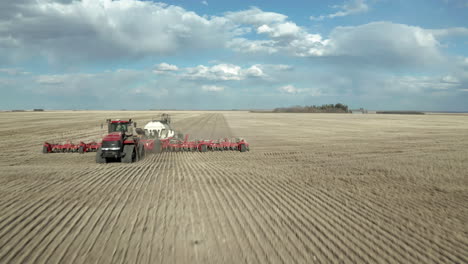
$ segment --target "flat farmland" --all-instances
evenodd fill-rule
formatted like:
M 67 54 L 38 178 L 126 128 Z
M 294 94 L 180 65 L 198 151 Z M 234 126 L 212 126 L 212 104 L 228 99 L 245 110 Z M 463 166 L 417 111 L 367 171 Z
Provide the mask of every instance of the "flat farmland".
M 42 143 L 46 141 L 62 143 L 69 139 L 75 142 L 98 140 L 106 133 L 105 118 L 134 118 L 140 127 L 161 113 L 154 111 L 60 111 L 46 112 L 0 113 L 0 263 L 331 263 L 468 263 L 468 115 L 358 115 L 336 114 L 279 114 L 234 112 L 170 111 L 174 128 L 195 138 L 245 137 L 251 145 L 250 152 L 243 153 L 232 151 L 197 153 L 180 152 L 149 155 L 143 160 L 132 164 L 95 164 L 94 153 L 41 154 Z

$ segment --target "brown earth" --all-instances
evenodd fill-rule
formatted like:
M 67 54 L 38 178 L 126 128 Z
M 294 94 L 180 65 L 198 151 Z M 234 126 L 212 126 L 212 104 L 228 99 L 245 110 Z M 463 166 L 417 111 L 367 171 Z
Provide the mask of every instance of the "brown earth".
M 243 136 L 251 143 L 251 152 L 166 153 L 150 156 L 135 164 L 94 164 L 94 153 L 41 154 L 42 141 L 97 140 L 106 132 L 99 127 L 106 118 L 134 117 L 141 126 L 159 113 L 153 112 L 78 112 L 0 113 L 0 263 L 306 263 L 468 263 L 468 116 L 425 116 L 318 114 L 269 114 L 238 112 L 171 112 L 175 127 L 197 138 L 218 138 L 226 136 Z

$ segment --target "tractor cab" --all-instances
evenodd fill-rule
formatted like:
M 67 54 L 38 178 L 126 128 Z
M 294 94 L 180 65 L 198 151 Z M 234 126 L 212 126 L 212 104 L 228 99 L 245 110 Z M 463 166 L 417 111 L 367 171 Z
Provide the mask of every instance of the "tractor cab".
M 133 128 L 132 124 L 136 126 L 136 123 L 133 122 L 132 119 L 126 120 L 122 120 L 118 119 L 114 120 L 109 119 L 107 120 L 108 126 L 108 133 L 112 133 L 117 132 L 121 133 L 125 135 L 132 135 L 133 133 Z

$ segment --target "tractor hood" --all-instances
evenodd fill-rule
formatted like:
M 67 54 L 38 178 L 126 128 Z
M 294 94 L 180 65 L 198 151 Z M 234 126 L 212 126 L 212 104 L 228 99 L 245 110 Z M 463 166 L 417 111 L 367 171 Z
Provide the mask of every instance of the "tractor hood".
M 120 141 L 122 138 L 122 136 L 120 132 L 115 132 L 111 133 L 105 136 L 102 141 Z

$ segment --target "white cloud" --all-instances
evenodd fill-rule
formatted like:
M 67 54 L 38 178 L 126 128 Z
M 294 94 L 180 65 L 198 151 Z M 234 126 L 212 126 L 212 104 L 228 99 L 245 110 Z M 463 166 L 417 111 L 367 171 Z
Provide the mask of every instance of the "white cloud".
M 437 77 L 433 76 L 395 76 L 385 80 L 383 85 L 384 89 L 388 92 L 409 93 L 415 93 L 424 94 L 429 92 L 445 90 L 451 90 L 455 88 L 459 87 L 460 83 L 452 76 Z
M 184 76 L 189 79 L 196 79 L 217 80 L 241 80 L 242 78 L 240 70 L 242 69 L 239 66 L 230 64 L 219 64 L 211 67 L 201 65 L 187 69 L 186 68 L 187 72 Z
M 460 83 L 460 80 L 457 78 L 451 75 L 445 75 L 447 76 L 443 76 L 441 80 L 442 82 L 447 83 L 456 84 Z
M 193 101 L 194 95 L 186 96 L 194 92 L 193 87 L 200 87 L 201 91 L 212 92 L 219 92 L 226 91 L 227 87 L 243 87 L 247 84 L 256 86 L 271 85 L 267 73 L 275 75 L 283 71 L 289 71 L 290 66 L 286 65 L 266 64 L 257 64 L 244 67 L 232 64 L 221 63 L 208 66 L 201 65 L 194 67 L 180 67 L 166 63 L 160 63 L 161 68 L 173 69 L 177 67 L 178 71 L 171 71 L 172 75 L 154 75 L 154 69 L 141 70 L 121 69 L 89 73 L 52 74 L 34 75 L 7 76 L 4 78 L 0 77 L 0 83 L 6 86 L 15 85 L 25 93 L 32 96 L 39 95 L 48 96 L 53 95 L 63 98 L 64 102 L 75 102 L 77 97 L 93 98 L 94 102 L 99 101 L 106 102 L 101 106 L 121 107 L 114 104 L 126 102 L 125 95 L 138 96 L 151 104 L 151 98 L 155 99 L 166 98 L 158 103 L 165 103 L 176 98 L 173 103 Z M 115 102 L 109 102 L 107 98 L 110 93 L 115 94 Z M 132 97 L 133 103 L 138 104 L 136 97 Z M 193 69 L 206 69 L 200 72 Z M 196 76 L 187 76 L 194 73 Z M 126 105 L 132 105 L 127 101 Z
M 294 37 L 298 35 L 301 31 L 301 28 L 296 25 L 295 23 L 290 22 L 286 22 L 284 23 L 278 23 L 271 26 L 269 26 L 265 24 L 257 28 L 257 33 L 261 34 L 264 33 L 268 34 L 270 38 L 281 38 Z
M 176 65 L 172 65 L 167 63 L 161 63 L 157 65 L 156 64 L 154 71 L 156 73 L 160 74 L 164 74 L 170 72 L 177 71 L 179 69 Z
M 328 101 L 338 97 L 349 96 L 351 103 L 356 98 L 373 98 L 374 102 L 380 98 L 410 98 L 418 105 L 435 96 L 452 96 L 464 110 L 463 96 L 467 95 L 462 89 L 467 89 L 468 77 L 462 70 L 439 75 L 413 76 L 390 74 L 386 71 L 382 72 L 370 72 L 368 68 L 343 69 L 335 71 L 317 71 L 306 66 L 296 65 L 292 71 L 289 65 L 257 64 L 243 67 L 231 64 L 223 64 L 228 66 L 214 68 L 224 69 L 232 75 L 239 73 L 241 77 L 225 80 L 217 76 L 213 78 L 207 76 L 197 79 L 186 79 L 187 68 L 181 67 L 170 75 L 154 75 L 151 69 L 137 71 L 126 69 L 100 72 L 67 74 L 6 76 L 0 79 L 4 93 L 16 93 L 19 99 L 21 94 L 28 94 L 28 100 L 47 102 L 46 107 L 53 105 L 63 108 L 83 107 L 112 109 L 131 108 L 147 109 L 151 108 L 172 107 L 188 108 L 197 107 L 201 109 L 208 107 L 221 108 L 251 107 L 251 104 L 239 103 L 231 99 L 227 99 L 229 106 L 220 101 L 201 104 L 196 102 L 206 102 L 207 93 L 224 95 L 228 98 L 233 98 L 239 91 L 257 106 L 270 107 L 287 104 L 291 105 L 300 104 L 312 97 L 323 96 Z M 385 106 L 391 108 L 396 99 L 387 99 L 391 102 Z M 271 78 L 255 77 L 261 72 Z M 10 107 L 10 103 L 3 98 L 2 105 Z M 221 64 L 204 66 L 209 69 Z M 114 96 L 110 102 L 108 96 L 111 92 Z M 54 100 L 44 100 L 52 95 Z M 417 98 L 424 98 L 418 102 Z
M 66 81 L 67 77 L 67 75 L 41 75 L 37 77 L 36 81 L 38 84 L 47 85 L 55 85 L 62 84 Z
M 319 56 L 323 55 L 323 46 L 327 44 L 327 40 L 323 40 L 319 34 L 311 34 L 305 29 L 290 21 L 286 21 L 286 16 L 277 13 L 265 12 L 257 8 L 254 8 L 249 10 L 229 13 L 225 16 L 235 22 L 246 24 L 255 28 L 257 34 L 265 35 L 270 39 L 264 40 L 252 40 L 245 38 L 237 37 L 227 42 L 226 46 L 238 52 L 245 53 L 265 53 L 270 54 L 282 52 L 296 56 Z
M 352 1 L 348 1 L 341 5 L 336 5 L 332 7 L 340 9 L 342 10 L 334 14 L 330 15 L 331 18 L 340 16 L 344 16 L 348 15 L 361 13 L 366 12 L 370 9 L 369 8 L 365 0 L 350 0 Z
M 435 37 L 440 38 L 444 37 L 457 36 L 468 36 L 468 28 L 464 27 L 453 27 L 455 28 L 437 29 L 428 30 L 428 32 L 432 33 Z
M 292 94 L 295 94 L 299 92 L 299 89 L 298 89 L 292 85 L 286 85 L 284 86 L 283 86 L 277 89 L 279 90 L 279 91 Z
M 325 54 L 336 56 L 353 56 L 369 62 L 384 65 L 428 65 L 440 62 L 444 59 L 439 50 L 439 42 L 431 33 L 423 28 L 388 22 L 374 22 L 360 26 L 344 27 L 338 27 L 333 30 L 330 35 L 330 40 L 325 50 Z
M 226 43 L 226 47 L 241 53 L 268 54 L 277 54 L 301 57 L 325 57 L 362 63 L 394 67 L 398 65 L 405 66 L 419 66 L 442 65 L 446 57 L 441 52 L 442 46 L 438 39 L 447 36 L 464 36 L 468 34 L 468 28 L 462 27 L 432 30 L 414 26 L 389 22 L 376 22 L 355 26 L 337 27 L 332 30 L 328 37 L 312 33 L 290 21 L 286 21 L 287 17 L 276 13 L 264 12 L 256 7 L 249 10 L 231 13 L 225 16 L 229 19 L 250 26 L 258 35 L 267 37 L 267 39 L 249 39 L 241 36 L 235 37 Z M 367 11 L 369 8 L 365 1 L 349 1 L 334 8 L 340 8 L 342 13 L 332 14 L 331 17 L 350 14 L 354 14 Z
M 275 64 L 271 65 L 266 65 L 264 66 L 269 66 L 276 70 L 283 71 L 288 71 L 293 69 L 294 68 L 290 65 L 280 64 L 273 65 Z
M 74 96 L 97 96 L 104 98 L 111 92 L 117 94 L 122 95 L 131 90 L 128 86 L 133 86 L 137 83 L 146 78 L 149 72 L 139 71 L 127 69 L 118 69 L 118 70 L 95 73 L 91 74 L 87 73 L 65 74 L 54 74 L 33 76 L 36 87 L 35 89 L 33 84 L 30 88 L 32 93 L 36 93 L 49 95 Z
M 254 65 L 250 67 L 243 72 L 245 76 L 250 77 L 263 77 L 265 75 L 260 65 Z
M 22 75 L 30 74 L 28 73 L 30 72 L 23 71 L 17 68 L 0 68 L 0 74 L 4 73 L 5 74 L 13 76 Z
M 387 22 L 373 22 L 364 25 L 343 27 L 336 27 L 325 40 L 320 34 L 313 34 L 292 23 L 281 30 L 277 30 L 280 24 L 264 25 L 257 28 L 257 33 L 266 34 L 271 39 L 263 40 L 250 40 L 243 38 L 236 38 L 228 43 L 228 47 L 243 53 L 266 53 L 270 54 L 277 53 L 301 57 L 318 57 L 323 56 L 346 59 L 369 64 L 388 66 L 402 65 L 400 66 L 417 65 L 423 66 L 441 64 L 445 58 L 440 51 L 441 45 L 432 30 L 424 29 L 419 27 Z M 440 30 L 438 35 L 442 34 Z
M 231 48 L 235 51 L 242 53 L 263 53 L 272 54 L 277 52 L 280 50 L 276 47 L 276 42 L 272 40 L 251 40 L 244 38 L 234 38 L 226 44 L 227 48 Z
M 324 39 L 318 34 L 311 34 L 303 32 L 298 38 L 293 39 L 289 42 L 283 48 L 290 54 L 301 57 L 320 56 L 327 55 L 327 48 L 329 44 L 330 40 Z
M 242 11 L 234 12 L 227 12 L 225 15 L 226 18 L 235 23 L 259 26 L 267 24 L 277 23 L 285 21 L 287 18 L 287 16 L 282 14 L 271 12 L 264 12 L 258 8 L 254 7 L 250 9 Z
M 202 88 L 203 91 L 214 92 L 220 92 L 224 91 L 225 88 L 223 86 L 209 85 L 203 85 Z
M 0 19 L 0 59 L 10 56 L 24 57 L 39 56 L 45 57 L 51 62 L 66 63 L 68 58 L 87 61 L 103 60 L 108 61 L 130 57 L 135 58 L 173 54 L 183 54 L 195 50 L 225 47 L 241 53 L 276 54 L 300 57 L 323 57 L 346 58 L 371 64 L 392 65 L 403 64 L 424 65 L 441 63 L 442 57 L 438 37 L 467 35 L 468 28 L 454 28 L 431 30 L 413 26 L 388 22 L 376 22 L 352 27 L 336 27 L 327 37 L 310 32 L 305 28 L 287 20 L 287 15 L 271 12 L 265 12 L 255 7 L 244 11 L 228 12 L 222 17 L 214 17 L 201 16 L 180 7 L 146 1 L 124 0 L 117 1 L 103 0 L 85 0 L 62 3 L 47 1 L 33 1 L 27 8 L 22 5 L 6 5 L 11 9 L 9 13 L 20 13 L 25 15 L 19 16 L 6 16 L 10 20 Z M 336 7 L 351 13 L 362 12 L 367 5 L 364 1 L 352 1 Z M 218 79 L 242 79 L 241 74 L 223 73 L 225 69 L 210 69 L 220 72 Z M 160 64 L 154 71 L 159 74 L 171 72 L 170 65 Z M 248 32 L 256 33 L 267 39 L 249 38 Z M 203 75 L 203 67 L 193 71 Z
M 204 5 L 208 6 L 208 2 L 206 1 L 205 1 L 200 2 Z
M 153 108 L 155 104 L 171 106 L 196 105 L 208 94 L 199 91 L 220 92 L 227 97 L 245 89 L 248 100 L 231 104 L 259 104 L 276 106 L 286 100 L 293 103 L 301 103 L 311 96 L 341 96 L 380 97 L 391 96 L 395 98 L 409 97 L 418 98 L 436 93 L 456 94 L 453 100 L 466 106 L 466 91 L 468 87 L 468 57 L 448 55 L 460 52 L 459 46 L 451 50 L 452 38 L 468 36 L 468 27 L 430 29 L 389 22 L 376 22 L 360 25 L 334 28 L 328 33 L 319 34 L 288 19 L 286 15 L 273 12 L 265 12 L 257 8 L 225 13 L 221 16 L 200 15 L 180 7 L 151 1 L 123 0 L 118 1 L 102 0 L 17 0 L 13 1 L 0 1 L 0 65 L 0 89 L 5 95 L 0 100 L 3 106 L 12 98 L 25 98 L 39 94 L 40 101 L 59 102 L 66 106 L 71 102 L 86 102 L 93 98 L 101 101 L 92 107 L 110 104 L 140 105 L 140 100 L 144 100 Z M 372 1 L 351 1 L 334 7 L 336 12 L 322 17 L 330 18 L 367 12 Z M 95 73 L 96 65 L 107 67 L 114 65 L 144 65 L 150 61 L 162 62 L 147 70 L 135 71 L 122 69 Z M 55 61 L 66 67 L 44 67 L 43 71 L 50 75 L 33 75 L 21 70 Z M 214 60 L 198 66 L 176 66 L 160 60 L 169 57 L 173 61 Z M 260 56 L 235 56 L 222 48 Z M 277 64 L 255 64 L 259 61 L 293 63 L 293 65 Z M 70 59 L 89 64 L 88 68 L 82 64 L 69 63 Z M 115 102 L 108 100 L 108 93 L 116 94 Z M 467 42 L 463 40 L 452 44 L 461 45 Z M 59 74 L 70 72 L 87 72 L 94 74 L 73 73 Z M 416 76 L 405 76 L 414 72 Z M 293 57 L 305 57 L 299 60 Z M 134 101 L 127 100 L 133 96 Z M 159 101 L 153 98 L 164 98 Z
M 28 53 L 35 55 L 39 54 L 46 57 L 51 61 L 62 61 L 69 57 L 78 60 L 118 59 L 128 57 L 137 57 L 151 55 L 166 55 L 181 51 L 212 48 L 224 46 L 225 42 L 243 31 L 237 31 L 238 27 L 224 17 L 203 17 L 180 7 L 147 1 L 123 0 L 118 1 L 104 0 L 84 0 L 65 3 L 46 1 L 33 1 L 25 5 L 8 5 L 8 13 L 21 14 L 16 16 L 0 17 L 0 48 L 6 48 L 19 54 Z
M 301 96 L 311 96 L 316 97 L 314 96 L 319 96 L 323 95 L 320 89 L 314 88 L 297 88 L 295 85 L 289 84 L 288 85 L 282 86 L 277 89 L 279 91 L 282 93 L 291 94 L 301 94 Z
M 318 34 L 311 34 L 307 32 L 293 23 L 284 23 L 271 26 L 264 25 L 258 28 L 257 32 L 261 34 L 266 34 L 272 39 L 266 40 L 250 40 L 243 38 L 235 38 L 227 43 L 227 47 L 231 48 L 238 52 L 245 53 L 265 53 L 270 54 L 282 52 L 289 55 L 302 57 L 313 56 L 319 56 L 326 55 L 325 46 L 328 44 L 329 40 L 324 39 Z
M 317 17 L 311 16 L 310 19 L 319 21 L 324 19 L 327 18 L 331 18 L 340 17 L 357 14 L 366 12 L 369 10 L 369 6 L 367 4 L 365 0 L 352 0 L 344 2 L 342 5 L 335 5 L 331 7 L 335 8 L 340 10 L 335 13 L 327 15 L 321 15 Z
M 184 78 L 189 79 L 201 79 L 215 81 L 238 81 L 243 80 L 250 77 L 261 77 L 265 76 L 262 69 L 261 70 L 261 65 L 254 65 L 248 68 L 244 69 L 237 65 L 223 63 L 211 66 L 207 66 L 201 65 L 194 67 L 185 68 L 185 72 L 183 75 Z

